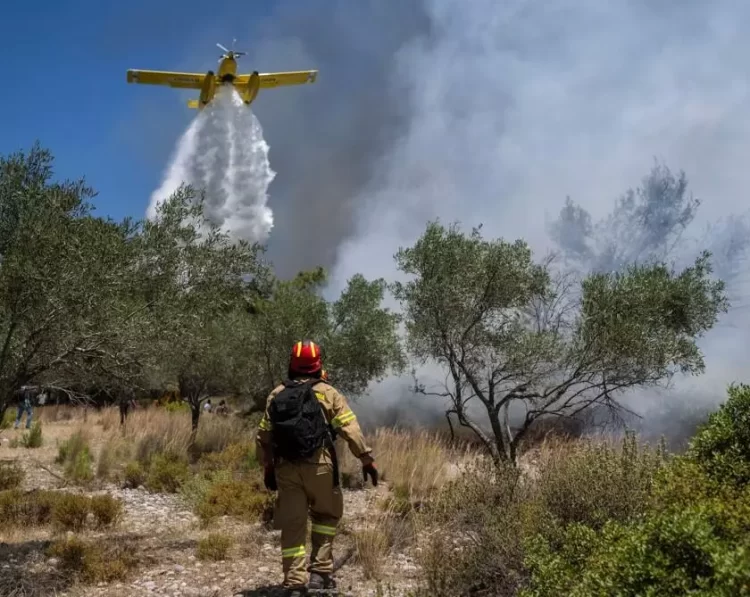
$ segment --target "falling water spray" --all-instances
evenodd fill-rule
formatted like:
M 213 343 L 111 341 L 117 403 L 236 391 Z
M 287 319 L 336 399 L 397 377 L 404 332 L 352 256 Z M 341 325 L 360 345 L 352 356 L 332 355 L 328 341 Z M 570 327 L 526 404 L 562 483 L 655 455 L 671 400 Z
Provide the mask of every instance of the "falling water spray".
M 273 213 L 266 204 L 268 199 L 267 189 L 275 176 L 268 159 L 268 144 L 264 141 L 262 128 L 256 116 L 233 89 L 222 89 L 208 106 L 202 110 L 179 140 L 161 186 L 152 194 L 147 216 L 154 218 L 158 204 L 165 200 L 182 184 L 189 184 L 198 190 L 205 190 L 205 215 L 208 220 L 236 238 L 254 242 L 266 242 L 273 225 Z

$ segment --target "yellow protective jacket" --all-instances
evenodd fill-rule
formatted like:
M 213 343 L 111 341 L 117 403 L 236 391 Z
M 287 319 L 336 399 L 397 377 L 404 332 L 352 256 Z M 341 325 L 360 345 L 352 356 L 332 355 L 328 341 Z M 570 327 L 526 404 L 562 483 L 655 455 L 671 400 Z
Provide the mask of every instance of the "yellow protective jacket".
M 318 399 L 327 420 L 339 436 L 345 439 L 353 455 L 358 458 L 370 455 L 371 449 L 366 443 L 362 432 L 354 413 L 350 408 L 345 397 L 332 386 L 321 380 L 313 386 L 313 391 Z M 257 451 L 260 461 L 264 466 L 269 465 L 273 462 L 271 436 L 272 426 L 268 414 L 269 406 L 273 400 L 284 388 L 283 384 L 279 384 L 269 395 L 266 402 L 266 409 L 260 423 L 256 438 Z M 331 456 L 327 448 L 323 447 L 306 460 L 312 463 L 331 463 Z M 303 378 L 298 381 L 307 380 Z

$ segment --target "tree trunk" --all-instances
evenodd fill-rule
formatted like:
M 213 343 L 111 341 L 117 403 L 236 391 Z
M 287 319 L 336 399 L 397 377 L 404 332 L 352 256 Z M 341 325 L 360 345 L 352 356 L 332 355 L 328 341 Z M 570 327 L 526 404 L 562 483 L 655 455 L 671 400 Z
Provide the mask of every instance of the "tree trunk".
M 200 400 L 190 400 L 191 416 L 191 429 L 193 435 L 197 433 L 201 411 Z

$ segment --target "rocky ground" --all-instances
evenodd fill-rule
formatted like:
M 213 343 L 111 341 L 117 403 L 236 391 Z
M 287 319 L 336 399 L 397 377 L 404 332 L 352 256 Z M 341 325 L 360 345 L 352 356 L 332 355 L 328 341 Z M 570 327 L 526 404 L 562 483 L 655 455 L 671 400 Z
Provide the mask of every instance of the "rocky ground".
M 124 501 L 124 518 L 116 529 L 105 534 L 88 532 L 87 537 L 100 538 L 131 550 L 140 563 L 128 581 L 96 586 L 74 585 L 68 586 L 57 576 L 55 559 L 45 556 L 44 552 L 52 536 L 45 530 L 22 531 L 0 536 L 0 576 L 5 576 L 0 594 L 16 596 L 43 594 L 33 587 L 50 586 L 49 594 L 72 597 L 162 595 L 174 597 L 214 597 L 274 595 L 281 580 L 280 533 L 261 523 L 246 524 L 225 517 L 209 529 L 202 529 L 197 518 L 178 495 L 151 493 L 142 488 L 125 490 L 111 484 L 89 494 L 108 492 Z M 357 562 L 352 531 L 369 524 L 379 499 L 387 489 L 382 484 L 377 489 L 345 490 L 345 515 L 335 549 L 336 560 L 349 559 L 336 574 L 339 586 L 346 594 L 361 596 L 403 596 L 415 586 L 418 569 L 412 554 L 407 550 L 387 556 L 377 581 L 365 578 L 363 567 Z M 21 432 L 5 432 L 0 444 L 0 459 L 19 461 L 27 472 L 26 488 L 57 488 L 63 491 L 82 491 L 67 486 L 53 464 L 57 437 L 66 437 L 74 426 L 61 424 L 57 430 L 45 425 L 45 446 L 39 449 L 9 448 L 8 439 Z M 195 554 L 198 540 L 209 532 L 218 531 L 231 535 L 236 542 L 225 562 L 198 561 Z

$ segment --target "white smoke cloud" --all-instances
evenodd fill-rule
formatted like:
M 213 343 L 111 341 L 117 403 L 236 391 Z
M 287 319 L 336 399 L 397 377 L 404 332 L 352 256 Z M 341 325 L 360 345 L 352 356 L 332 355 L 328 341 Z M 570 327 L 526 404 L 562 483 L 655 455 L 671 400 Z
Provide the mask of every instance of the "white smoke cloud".
M 338 249 L 330 294 L 334 297 L 353 273 L 394 279 L 393 255 L 399 246 L 414 243 L 430 217 L 461 221 L 468 227 L 482 222 L 484 235 L 527 239 L 539 254 L 552 246 L 547 223 L 556 217 L 567 194 L 598 219 L 610 211 L 615 198 L 638 184 L 657 158 L 674 170 L 686 170 L 691 191 L 704 202 L 693 225 L 697 228 L 749 209 L 750 170 L 744 165 L 750 141 L 750 84 L 746 63 L 750 42 L 743 30 L 750 17 L 750 4 L 733 0 L 664 2 L 637 0 L 509 0 L 424 0 L 432 34 L 405 44 L 392 59 L 392 86 L 410 114 L 401 134 L 374 165 L 369 184 L 356 196 L 356 230 Z M 743 373 L 749 355 L 747 273 L 732 288 L 735 308 L 701 344 L 707 355 L 707 373 L 700 386 L 710 400 L 723 400 L 723 386 Z M 711 247 L 721 246 L 721 232 L 706 240 Z
M 199 113 L 179 141 L 160 188 L 153 193 L 146 217 L 154 218 L 158 203 L 167 198 L 183 183 L 190 184 L 206 192 L 206 215 L 209 220 L 234 236 L 253 242 L 266 242 L 273 225 L 273 213 L 266 204 L 268 199 L 267 190 L 275 176 L 268 159 L 268 145 L 264 140 L 262 128 L 257 118 L 234 90 L 221 90 L 210 104 Z

